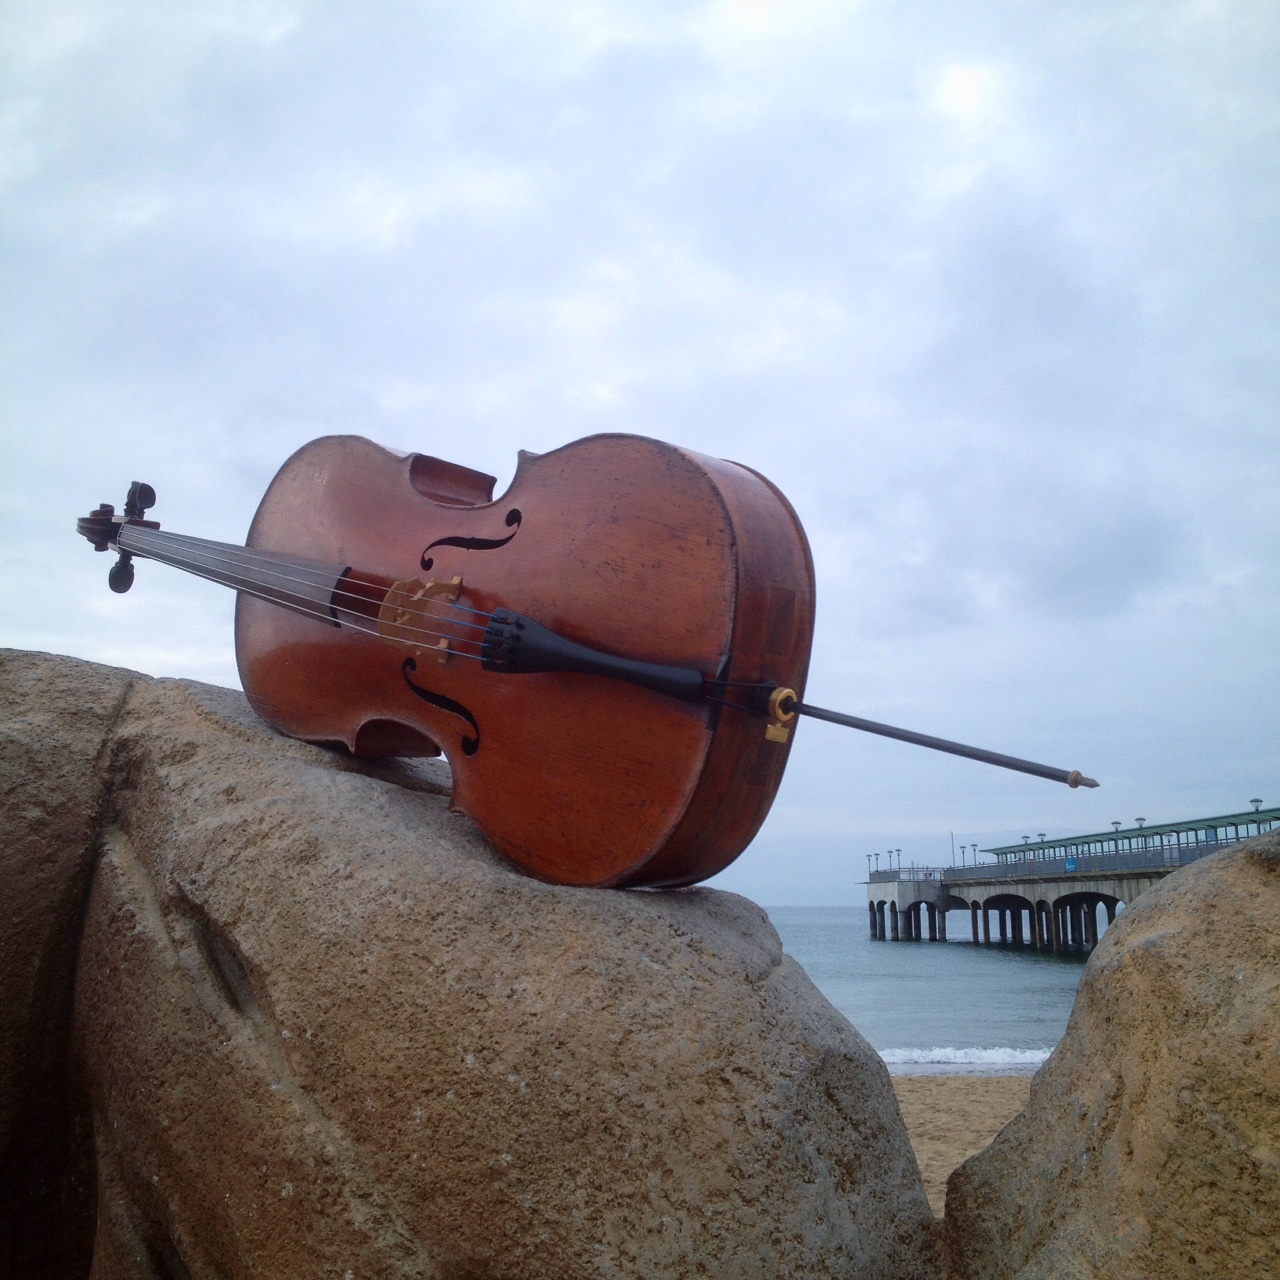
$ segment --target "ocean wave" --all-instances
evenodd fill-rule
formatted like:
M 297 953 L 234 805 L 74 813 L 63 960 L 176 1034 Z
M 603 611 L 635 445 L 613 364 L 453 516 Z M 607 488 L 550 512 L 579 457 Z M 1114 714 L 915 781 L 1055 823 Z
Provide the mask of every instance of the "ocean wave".
M 879 1054 L 888 1067 L 902 1074 L 1031 1074 L 1050 1056 L 1050 1048 L 1014 1048 L 1010 1047 L 966 1048 L 936 1046 L 931 1048 L 891 1048 L 880 1050 Z

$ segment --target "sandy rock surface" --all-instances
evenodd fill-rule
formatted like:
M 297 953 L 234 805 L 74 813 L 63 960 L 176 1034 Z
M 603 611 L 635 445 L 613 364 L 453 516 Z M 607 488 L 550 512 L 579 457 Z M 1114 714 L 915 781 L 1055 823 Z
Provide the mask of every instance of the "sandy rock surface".
M 10 943 L 0 955 L 4 1057 L 0 1062 L 0 1275 L 83 1276 L 91 1248 L 94 1280 L 130 1277 L 686 1277 L 917 1277 L 934 1273 L 928 1204 L 887 1074 L 876 1055 L 807 981 L 756 906 L 720 891 L 606 892 L 545 886 L 509 870 L 467 820 L 447 810 L 448 773 L 440 763 L 374 766 L 273 735 L 231 691 L 11 651 L 0 654 L 0 766 L 5 770 L 0 885 Z M 43 1211 L 71 1243 L 53 1263 L 24 1263 L 12 1225 L 32 1199 L 13 1176 L 45 1160 Z
M 950 1176 L 946 1222 L 960 1275 L 971 1280 L 1158 1280 L 1280 1276 L 1280 833 L 1273 833 L 1175 872 L 1119 915 L 1088 963 L 1065 1038 L 1033 1082 L 1029 1106 L 989 1147 Z

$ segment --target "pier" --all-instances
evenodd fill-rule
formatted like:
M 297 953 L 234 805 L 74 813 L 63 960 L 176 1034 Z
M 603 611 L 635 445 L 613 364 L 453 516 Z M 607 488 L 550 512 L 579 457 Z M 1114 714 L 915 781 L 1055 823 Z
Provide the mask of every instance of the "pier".
M 1179 867 L 1269 830 L 1280 820 L 1280 807 L 1150 826 L 1140 819 L 1135 827 L 1104 832 L 981 850 L 996 857 L 996 862 L 969 866 L 872 870 L 868 879 L 868 906 L 871 938 L 888 941 L 947 941 L 949 912 L 963 912 L 974 944 L 1003 943 L 1053 952 L 1093 948 L 1101 934 L 1100 911 L 1109 925 L 1121 909 Z

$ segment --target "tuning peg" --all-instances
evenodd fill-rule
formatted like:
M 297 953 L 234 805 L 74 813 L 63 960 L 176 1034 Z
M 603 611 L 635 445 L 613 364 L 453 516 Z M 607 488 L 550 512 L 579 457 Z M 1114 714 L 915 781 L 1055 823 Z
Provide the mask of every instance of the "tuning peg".
M 129 520 L 140 520 L 148 509 L 156 504 L 156 493 L 152 486 L 142 482 L 135 481 L 131 483 L 124 509 L 124 517 Z
M 135 573 L 130 553 L 121 551 L 117 561 L 109 571 L 108 580 L 109 586 L 112 591 L 118 594 L 126 593 L 133 585 Z

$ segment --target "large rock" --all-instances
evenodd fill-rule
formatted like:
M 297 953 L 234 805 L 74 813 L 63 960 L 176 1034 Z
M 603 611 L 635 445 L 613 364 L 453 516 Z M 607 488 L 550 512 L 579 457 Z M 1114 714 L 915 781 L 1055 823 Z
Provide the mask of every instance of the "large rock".
M 1066 1036 L 1033 1082 L 1030 1104 L 987 1149 L 951 1175 L 947 1197 L 947 1226 L 959 1274 L 972 1280 L 1166 1280 L 1280 1276 L 1280 833 L 1274 833 L 1176 872 L 1120 914 L 1087 965 Z
M 92 1241 L 94 1280 L 134 1277 L 652 1277 L 922 1276 L 932 1274 L 932 1220 L 884 1066 L 786 956 L 762 911 L 740 898 L 706 889 L 672 893 L 572 890 L 532 881 L 506 867 L 467 820 L 449 812 L 443 764 L 374 766 L 273 735 L 233 692 L 10 651 L 0 662 L 6 800 L 0 883 L 11 938 L 0 967 L 2 1173 L 0 1276 L 83 1276 Z M 31 1199 L 13 1176 L 44 1160 L 46 1222 L 71 1223 L 72 1248 L 36 1262 L 12 1225 Z M 66 1052 L 74 964 L 73 1050 Z

